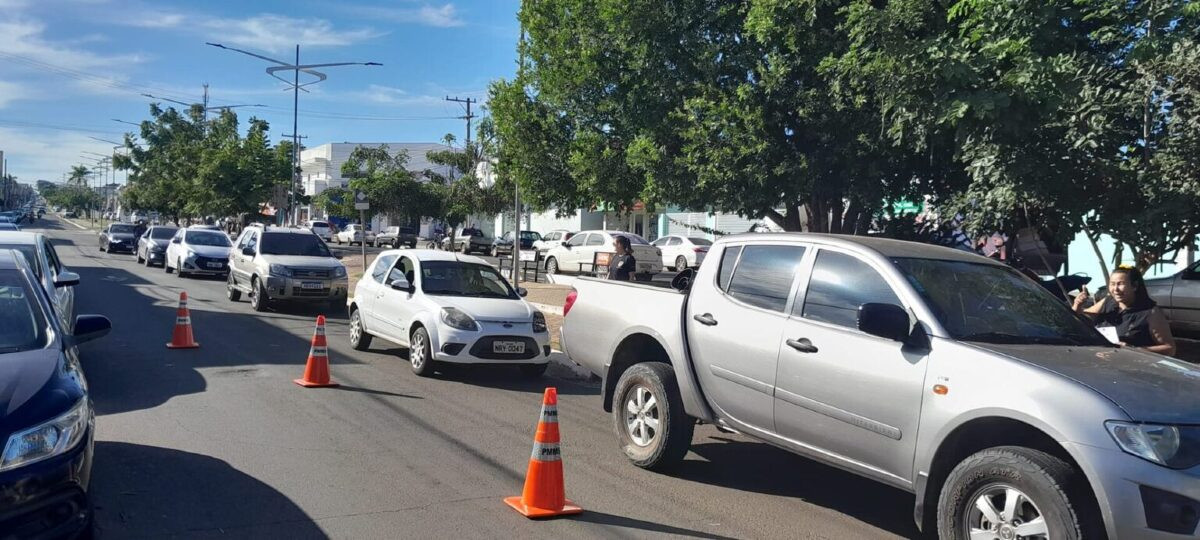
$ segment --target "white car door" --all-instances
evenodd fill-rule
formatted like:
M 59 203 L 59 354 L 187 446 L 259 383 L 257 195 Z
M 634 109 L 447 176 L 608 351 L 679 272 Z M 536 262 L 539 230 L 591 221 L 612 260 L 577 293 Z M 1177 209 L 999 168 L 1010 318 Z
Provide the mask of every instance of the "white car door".
M 579 267 L 578 263 L 588 263 L 583 266 L 584 272 L 590 272 L 595 270 L 589 265 L 592 263 L 597 252 L 614 251 L 612 247 L 612 239 L 606 233 L 589 233 L 583 245 L 582 249 L 577 249 L 577 257 L 572 269 L 578 271 Z
M 165 256 L 164 267 L 174 268 L 171 264 L 172 261 L 176 261 L 183 258 L 183 240 L 186 229 L 181 228 L 177 232 L 168 245 Z
M 43 245 L 41 250 L 43 258 L 42 264 L 44 268 L 45 282 L 50 286 L 47 290 L 53 299 L 61 321 L 65 324 L 64 328 L 71 329 L 73 325 L 74 310 L 73 306 L 74 298 L 74 287 L 56 287 L 54 283 L 58 275 L 65 271 L 51 243 L 43 238 Z
M 579 271 L 578 261 L 581 259 L 584 248 L 583 244 L 588 238 L 589 234 L 577 234 L 568 242 L 566 247 L 556 251 L 556 255 L 560 271 L 573 273 Z M 588 262 L 591 262 L 589 257 Z
M 378 257 L 372 264 L 368 273 L 355 286 L 354 297 L 364 324 L 369 331 L 382 337 L 387 333 L 387 326 L 377 318 L 376 306 L 379 298 L 382 294 L 383 284 L 387 274 L 397 257 L 393 254 L 385 254 Z
M 651 245 L 660 249 L 662 253 L 663 264 L 666 265 L 670 264 L 668 261 L 669 254 L 666 248 L 667 244 L 672 237 L 671 236 L 667 236 L 658 239 L 651 243 Z
M 407 344 L 410 325 L 412 319 L 418 309 L 420 292 L 419 285 L 411 280 L 419 280 L 418 269 L 411 257 L 401 256 L 385 277 L 372 309 L 391 340 L 400 344 Z M 402 278 L 408 280 L 412 290 L 406 291 L 393 289 L 391 285 Z

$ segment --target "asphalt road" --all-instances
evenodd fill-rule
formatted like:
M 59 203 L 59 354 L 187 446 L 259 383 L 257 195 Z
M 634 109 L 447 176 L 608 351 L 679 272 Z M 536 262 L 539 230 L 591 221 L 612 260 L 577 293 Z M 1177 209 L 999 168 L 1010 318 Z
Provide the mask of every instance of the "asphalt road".
M 82 276 L 76 300 L 79 313 L 103 313 L 114 321 L 110 336 L 82 346 L 82 357 L 97 412 L 96 447 L 91 492 L 95 505 L 99 538 L 518 538 L 584 537 L 805 538 L 882 538 L 915 536 L 910 495 L 792 455 L 769 446 L 700 425 L 685 463 L 665 475 L 630 466 L 618 449 L 610 416 L 601 410 L 597 384 L 569 378 L 565 370 L 552 370 L 544 380 L 532 381 L 506 370 L 476 369 L 421 380 L 410 372 L 404 350 L 380 344 L 361 354 L 349 348 L 345 315 L 331 314 L 327 331 L 337 389 L 304 389 L 291 382 L 302 374 L 317 312 L 300 308 L 256 315 L 246 302 L 227 301 L 222 281 L 183 279 L 137 265 L 132 256 L 98 253 L 93 236 L 60 221 L 41 221 L 66 264 Z M 587 510 L 581 516 L 545 521 L 528 521 L 501 502 L 502 497 L 520 494 L 544 386 L 558 387 L 567 496 Z M 199 350 L 167 351 L 179 292 L 187 291 Z

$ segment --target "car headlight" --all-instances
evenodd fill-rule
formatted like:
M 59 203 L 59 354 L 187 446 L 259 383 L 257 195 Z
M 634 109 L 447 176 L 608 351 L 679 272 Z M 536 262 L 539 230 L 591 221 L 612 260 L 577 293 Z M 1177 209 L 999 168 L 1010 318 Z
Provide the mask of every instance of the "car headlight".
M 339 266 L 334 269 L 333 276 L 336 278 L 342 278 L 347 276 L 347 272 L 345 266 Z
M 14 434 L 10 436 L 0 457 L 0 472 L 26 465 L 62 454 L 72 449 L 83 439 L 91 418 L 91 411 L 85 395 L 72 408 L 63 414 L 45 423 Z
M 543 313 L 539 311 L 535 311 L 533 317 L 532 328 L 535 333 L 544 333 L 548 331 L 545 317 Z
M 464 312 L 457 308 L 451 307 L 446 307 L 441 310 L 441 318 L 442 322 L 451 327 L 457 329 L 471 331 L 475 331 L 479 330 L 479 326 L 473 318 Z
M 190 260 L 194 259 L 198 256 L 197 253 L 192 250 L 189 249 L 186 253 L 186 258 Z
M 277 277 L 291 277 L 291 269 L 284 265 L 280 264 L 269 264 L 269 275 Z
M 1153 424 L 1144 424 L 1115 421 L 1109 421 L 1104 424 L 1121 449 L 1130 454 L 1173 469 L 1185 469 L 1200 465 L 1200 426 L 1177 426 Z

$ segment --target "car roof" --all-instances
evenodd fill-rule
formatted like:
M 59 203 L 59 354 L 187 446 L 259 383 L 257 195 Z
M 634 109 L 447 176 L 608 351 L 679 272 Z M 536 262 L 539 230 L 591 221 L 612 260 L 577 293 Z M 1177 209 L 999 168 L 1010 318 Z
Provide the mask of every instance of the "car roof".
M 298 228 L 275 226 L 263 227 L 264 232 L 271 233 L 288 233 L 295 234 L 314 235 L 313 231 L 303 228 Z
M 975 253 L 929 244 L 878 237 L 817 233 L 806 233 L 747 233 L 725 236 L 718 240 L 718 244 L 750 240 L 762 241 L 777 240 L 796 240 L 809 241 L 820 244 L 852 248 L 864 248 L 875 252 L 887 258 L 916 258 L 968 262 L 1004 266 L 1003 264 Z
M 0 243 L 12 245 L 38 245 L 42 233 L 19 231 L 0 231 Z
M 409 256 L 419 261 L 425 262 L 440 261 L 457 261 L 466 263 L 481 264 L 487 264 L 487 262 L 478 257 L 440 250 L 422 249 L 405 249 L 401 250 L 386 250 L 380 254 L 395 254 Z
M 0 270 L 10 270 L 19 269 L 17 261 L 23 259 L 23 256 L 19 257 L 14 256 L 15 250 L 7 249 L 0 249 Z

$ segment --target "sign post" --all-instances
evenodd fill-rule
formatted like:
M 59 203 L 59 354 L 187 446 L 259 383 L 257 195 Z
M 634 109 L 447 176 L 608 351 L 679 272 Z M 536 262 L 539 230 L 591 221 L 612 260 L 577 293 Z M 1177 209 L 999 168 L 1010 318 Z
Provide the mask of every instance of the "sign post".
M 360 246 L 362 255 L 363 271 L 365 272 L 367 268 L 366 246 L 365 242 L 367 235 L 367 224 L 365 220 L 365 211 L 369 209 L 369 202 L 366 192 L 362 190 L 356 190 L 354 199 L 355 207 L 360 213 L 360 226 L 362 229 L 360 241 Z

